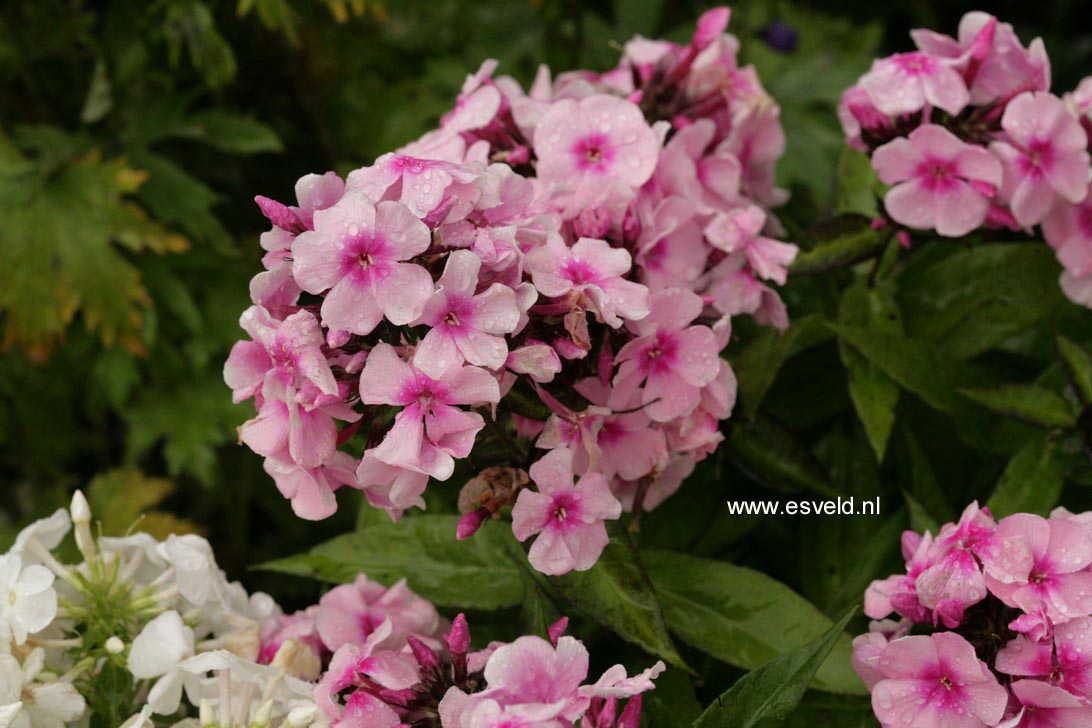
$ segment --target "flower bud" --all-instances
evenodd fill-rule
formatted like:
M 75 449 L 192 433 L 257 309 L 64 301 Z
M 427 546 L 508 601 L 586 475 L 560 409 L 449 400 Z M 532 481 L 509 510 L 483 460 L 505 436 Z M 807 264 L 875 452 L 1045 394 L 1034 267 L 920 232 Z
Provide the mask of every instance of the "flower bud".
M 123 652 L 125 648 L 124 642 L 116 636 L 112 636 L 105 642 L 105 648 L 108 653 L 112 655 L 116 655 Z
M 255 714 L 250 728 L 269 728 L 272 718 L 273 702 L 270 698 L 261 704 Z

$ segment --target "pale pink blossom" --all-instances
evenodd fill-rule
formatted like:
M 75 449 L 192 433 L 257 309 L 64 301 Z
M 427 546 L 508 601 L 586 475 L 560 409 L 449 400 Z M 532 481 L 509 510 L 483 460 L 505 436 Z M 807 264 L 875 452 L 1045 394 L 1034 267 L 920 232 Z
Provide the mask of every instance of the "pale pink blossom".
M 1057 202 L 1042 222 L 1042 229 L 1045 240 L 1054 249 L 1057 259 L 1071 276 L 1081 277 L 1092 274 L 1092 196 L 1086 194 L 1084 201 L 1075 205 L 1064 202 Z
M 1007 541 L 1025 544 L 1030 554 L 1030 559 L 987 559 L 986 582 L 991 592 L 1007 605 L 1031 612 L 1041 607 L 1052 620 L 1059 622 L 1092 614 L 1092 574 L 1087 570 L 1092 563 L 1092 537 L 1084 527 L 1069 520 L 1047 519 L 1029 514 L 1016 514 L 1003 519 L 999 524 L 994 539 L 1003 543 Z
M 796 246 L 766 237 L 761 234 L 766 225 L 767 215 L 761 208 L 755 205 L 748 206 L 717 214 L 705 229 L 705 236 L 713 246 L 728 253 L 743 251 L 751 268 L 759 277 L 773 280 L 782 285 L 787 281 L 788 266 L 795 258 L 798 250 Z
M 952 632 L 941 632 L 928 636 L 912 636 L 896 639 L 889 643 L 875 661 L 875 668 L 881 677 L 872 690 L 873 709 L 883 728 L 935 728 L 940 725 L 955 728 L 985 728 L 997 725 L 1004 716 L 1009 695 L 964 638 Z
M 293 512 L 298 516 L 307 520 L 320 520 L 335 514 L 337 507 L 335 491 L 345 485 L 357 487 L 355 472 L 357 462 L 346 453 L 334 452 L 321 466 L 306 468 L 293 462 L 269 457 L 263 463 L 264 470 L 271 476 L 282 495 L 291 501 Z
M 316 629 L 325 647 L 334 653 L 344 645 L 364 645 L 376 630 L 389 621 L 390 632 L 381 640 L 373 643 L 374 649 L 399 649 L 405 645 L 407 636 L 430 639 L 437 635 L 442 625 L 439 615 L 433 605 L 410 590 L 404 579 L 388 588 L 360 574 L 352 584 L 343 584 L 332 589 L 321 597 L 315 619 Z
M 898 116 L 919 111 L 927 105 L 939 108 L 953 115 L 958 114 L 970 102 L 969 92 L 961 75 L 942 60 L 922 52 L 912 52 L 897 54 L 874 61 L 870 71 L 861 78 L 859 83 L 879 111 L 888 116 Z
M 429 478 L 428 474 L 417 469 L 389 464 L 377 459 L 374 448 L 365 452 L 356 472 L 357 483 L 363 490 L 368 501 L 372 506 L 386 510 L 393 520 L 398 520 L 406 509 L 413 507 L 425 509 L 425 503 L 421 496 L 426 489 Z
M 512 512 L 514 536 L 521 542 L 539 534 L 528 554 L 531 564 L 542 573 L 554 575 L 576 570 L 581 571 L 591 568 L 609 541 L 604 521 L 619 518 L 622 506 L 611 493 L 606 479 L 602 474 L 594 472 L 587 473 L 574 483 L 573 452 L 565 447 L 548 452 L 530 467 L 529 473 L 538 490 L 522 489 Z
M 371 351 L 360 377 L 360 397 L 364 404 L 403 407 L 383 441 L 373 452 L 377 459 L 388 464 L 423 471 L 441 480 L 451 476 L 454 466 L 453 458 L 464 458 L 470 453 L 476 434 L 485 424 L 480 414 L 459 409 L 456 405 L 480 405 L 495 404 L 501 399 L 497 380 L 481 368 L 455 365 L 436 380 L 401 358 L 390 344 L 380 343 Z
M 420 265 L 404 262 L 424 252 L 432 240 L 428 228 L 401 203 L 386 201 L 375 205 L 363 195 L 350 193 L 334 206 L 315 214 L 315 230 L 301 233 L 292 245 L 294 277 L 304 290 L 316 294 L 326 293 L 321 310 L 324 325 L 362 335 L 371 333 L 384 316 L 396 325 L 408 324 L 420 316 L 433 289 L 432 277 Z
M 342 645 L 334 655 L 330 665 L 315 689 L 314 698 L 318 707 L 334 725 L 346 728 L 394 728 L 402 723 L 398 714 L 385 702 L 366 690 L 354 690 L 343 706 L 340 695 L 352 688 L 363 684 L 376 685 L 382 689 L 394 691 L 409 689 L 419 682 L 418 665 L 409 653 L 380 649 L 393 632 L 390 621 L 385 621 L 373 630 L 362 644 L 348 643 Z
M 361 415 L 345 403 L 345 385 L 340 386 L 338 395 L 323 394 L 307 382 L 300 392 L 290 392 L 285 399 L 266 398 L 260 407 L 257 416 L 243 424 L 239 430 L 240 440 L 257 453 L 267 457 L 293 462 L 306 469 L 320 467 L 332 457 L 336 448 L 337 428 L 335 419 L 350 422 L 358 420 Z
M 1078 120 L 1058 97 L 1045 92 L 1025 92 L 1012 99 L 1005 108 L 1001 122 L 1004 136 L 990 145 L 990 149 L 1002 162 L 1004 169 L 1002 199 L 1008 202 L 1016 219 L 1022 225 L 1029 226 L 1041 222 L 1056 202 L 1081 203 L 1087 194 L 1089 179 L 1089 155 L 1086 149 L 1087 137 Z
M 1064 689 L 1036 680 L 1018 680 L 1011 685 L 1011 691 L 1021 707 L 1018 713 L 998 724 L 998 728 L 1084 728 L 1092 723 L 1092 707 Z
M 324 341 L 321 329 L 315 317 L 306 311 L 298 311 L 282 321 L 275 320 L 265 309 L 253 305 L 243 313 L 239 324 L 252 337 L 253 341 L 239 341 L 233 347 L 224 368 L 224 380 L 233 391 L 233 401 L 240 402 L 260 394 L 265 386 L 271 386 L 271 396 L 289 396 L 307 380 L 325 394 L 334 396 L 339 390 L 323 349 Z
M 603 94 L 597 94 L 577 100 L 561 99 L 552 104 L 541 117 L 534 133 L 534 150 L 537 157 L 537 177 L 546 185 L 563 184 L 581 187 L 601 186 L 610 181 L 622 182 L 632 188 L 638 188 L 648 180 L 655 167 L 660 145 L 656 135 L 637 106 L 623 99 Z
M 643 384 L 642 402 L 649 417 L 658 422 L 664 422 L 686 414 L 700 403 L 702 388 L 716 378 L 719 370 L 719 348 L 713 331 L 705 326 L 691 324 L 702 312 L 702 301 L 697 295 L 684 289 L 668 289 L 654 294 L 650 314 L 642 320 L 631 324 L 638 336 L 619 349 L 616 359 L 620 366 L 613 383 L 626 397 Z
M 934 229 L 941 235 L 960 238 L 985 223 L 990 204 L 1002 182 L 1002 168 L 1000 162 L 985 149 L 965 143 L 940 125 L 928 124 L 915 129 L 907 138 L 896 139 L 879 148 L 873 153 L 872 164 L 882 182 L 893 186 L 884 199 L 885 209 L 897 223 L 916 229 Z
M 525 265 L 538 291 L 544 296 L 554 298 L 568 298 L 572 303 L 593 310 L 602 321 L 615 328 L 621 327 L 622 319 L 639 320 L 649 314 L 649 291 L 644 285 L 625 279 L 631 270 L 631 256 L 625 249 L 611 247 L 607 241 L 581 238 L 569 248 L 559 236 L 552 236 L 545 245 L 532 250 L 526 255 Z
M 429 330 L 418 343 L 413 361 L 416 367 L 430 376 L 439 377 L 447 370 L 464 362 L 494 370 L 502 368 L 508 355 L 507 343 L 502 335 L 513 332 L 519 323 L 520 315 L 515 290 L 496 282 L 480 293 L 476 293 L 481 265 L 480 259 L 473 252 L 457 250 L 450 254 L 435 292 L 425 305 L 422 315 L 414 324 L 428 326 Z

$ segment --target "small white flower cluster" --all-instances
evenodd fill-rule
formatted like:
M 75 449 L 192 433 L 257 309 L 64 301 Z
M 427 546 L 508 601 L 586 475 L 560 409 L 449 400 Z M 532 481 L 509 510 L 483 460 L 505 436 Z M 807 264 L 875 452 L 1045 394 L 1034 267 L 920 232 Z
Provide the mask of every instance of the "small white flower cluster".
M 0 558 L 0 728 L 62 728 L 92 713 L 125 728 L 151 728 L 162 725 L 208 728 L 302 728 L 321 725 L 312 695 L 315 685 L 297 678 L 300 644 L 287 639 L 269 664 L 258 664 L 261 624 L 281 611 L 268 594 L 248 594 L 239 583 L 228 581 L 206 540 L 196 535 L 172 535 L 162 542 L 143 532 L 119 538 L 94 537 L 90 509 L 82 493 L 76 492 L 70 511 L 60 510 L 22 530 L 12 548 Z M 82 561 L 64 565 L 54 553 L 72 531 Z

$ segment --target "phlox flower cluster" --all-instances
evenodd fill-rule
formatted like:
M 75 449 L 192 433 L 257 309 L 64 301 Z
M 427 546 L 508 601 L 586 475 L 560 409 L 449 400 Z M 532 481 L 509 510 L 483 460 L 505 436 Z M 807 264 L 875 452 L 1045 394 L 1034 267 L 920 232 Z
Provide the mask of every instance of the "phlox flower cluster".
M 961 237 L 981 228 L 1041 233 L 1064 268 L 1059 284 L 1071 300 L 1092 308 L 1092 169 L 1088 152 L 1092 127 L 1092 78 L 1083 80 L 1076 91 L 1060 97 L 1051 92 L 1051 64 L 1040 38 L 1024 46 L 1011 26 L 980 10 L 963 16 L 956 39 L 922 28 L 911 33 L 918 50 L 876 60 L 869 72 L 843 94 L 839 114 L 850 146 L 870 154 L 873 170 L 889 188 L 883 199 L 887 221 L 900 227 L 900 240 L 910 243 L 906 229 L 931 231 L 945 237 Z
M 853 665 L 872 693 L 872 708 L 883 727 L 1042 728 L 1092 725 L 1092 513 L 1073 514 L 1059 507 L 1047 518 L 1020 512 L 997 521 L 975 502 L 965 510 L 958 522 L 943 525 L 937 534 L 905 532 L 901 543 L 907 572 L 871 583 L 865 595 L 865 613 L 874 620 L 868 633 L 853 640 Z
M 450 623 L 402 581 L 388 588 L 361 575 L 352 583 L 335 587 L 310 608 L 288 615 L 266 594 L 249 594 L 237 583 L 227 581 L 204 538 L 172 535 L 160 542 L 144 532 L 120 538 L 92 538 L 87 502 L 77 493 L 71 513 L 61 510 L 21 531 L 14 546 L 0 560 L 0 727 L 53 728 L 115 718 L 122 728 L 332 728 L 494 728 L 520 726 L 635 728 L 640 725 L 641 695 L 664 668 L 662 662 L 631 678 L 620 664 L 588 683 L 589 654 L 581 642 L 563 635 L 566 619 L 550 629 L 550 641 L 533 635 L 471 651 L 469 628 L 462 614 Z M 75 540 L 84 561 L 63 565 L 53 553 L 74 527 Z
M 752 69 L 737 65 L 737 39 L 725 33 L 730 13 L 723 7 L 703 15 L 689 44 L 635 38 L 626 45 L 618 67 L 602 74 L 579 70 L 554 77 L 544 66 L 526 91 L 489 61 L 468 79 L 452 110 L 424 137 L 341 178 L 332 172 L 300 179 L 295 206 L 256 198 L 273 227 L 261 237 L 265 269 L 250 284 L 254 304 L 240 319 L 249 339 L 236 343 L 224 371 L 236 401 L 253 400 L 258 414 L 239 429 L 241 441 L 265 458 L 265 468 L 300 518 L 323 519 L 336 511 L 335 490 L 348 485 L 396 519 L 408 508 L 423 508 L 427 483 L 452 479 L 458 461 L 469 459 L 483 476 L 497 487 L 470 486 L 488 499 L 466 496 L 459 538 L 470 536 L 485 519 L 511 512 L 516 538 L 536 538 L 530 556 L 533 566 L 552 575 L 592 566 L 607 541 L 604 521 L 656 507 L 723 438 L 718 425 L 733 411 L 737 381 L 720 354 L 730 335 L 730 317 L 743 314 L 779 328 L 787 325 L 786 309 L 769 283 L 783 283 L 797 248 L 774 239 L 780 228 L 769 209 L 786 198 L 774 184 L 774 166 L 785 145 L 777 108 Z

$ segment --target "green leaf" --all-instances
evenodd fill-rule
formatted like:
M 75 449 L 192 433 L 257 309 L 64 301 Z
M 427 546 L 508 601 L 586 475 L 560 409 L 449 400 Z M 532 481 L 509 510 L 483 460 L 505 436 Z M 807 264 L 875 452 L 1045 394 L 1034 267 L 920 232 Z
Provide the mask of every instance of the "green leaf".
M 656 688 L 643 695 L 642 714 L 647 720 L 646 726 L 690 725 L 701 713 L 702 707 L 695 693 L 694 687 L 687 673 L 679 669 L 672 667 L 663 672 L 656 680 Z
M 1058 502 L 1065 481 L 1063 469 L 1055 457 L 1056 444 L 1045 436 L 1040 436 L 1030 442 L 1014 455 L 1007 465 L 987 505 L 996 518 L 1000 518 L 1017 512 L 1027 512 L 1045 516 Z
M 772 419 L 761 414 L 752 420 L 735 422 L 725 446 L 734 463 L 754 479 L 778 489 L 794 491 L 807 490 L 826 496 L 835 496 L 839 493 L 830 483 L 822 467 L 810 452 L 799 443 L 791 432 Z
M 806 643 L 830 629 L 832 621 L 814 606 L 787 587 L 763 573 L 722 561 L 701 558 L 673 552 L 655 550 L 644 552 L 647 568 L 661 600 L 669 627 L 681 640 L 727 663 L 748 669 L 757 667 L 773 657 Z M 848 636 L 839 642 L 830 661 L 819 670 L 818 684 L 822 689 L 839 693 L 862 694 L 865 689 L 850 667 L 851 644 Z
M 732 367 L 738 381 L 739 402 L 743 412 L 749 415 L 755 414 L 785 361 L 793 354 L 800 344 L 812 345 L 815 334 L 823 335 L 826 331 L 819 325 L 820 317 L 809 314 L 793 321 L 787 330 L 781 331 L 768 327 L 763 329 L 750 343 L 733 358 Z
M 1035 385 L 1003 385 L 995 388 L 960 388 L 960 392 L 969 399 L 997 413 L 1043 428 L 1072 428 L 1076 426 L 1076 419 L 1069 406 L 1063 398 L 1052 391 Z
M 283 146 L 277 134 L 268 126 L 260 122 L 228 111 L 214 109 L 195 114 L 188 119 L 191 136 L 224 151 L 239 154 L 250 154 L 282 151 Z
M 619 524 L 613 522 L 609 525 L 610 541 L 597 562 L 590 570 L 548 578 L 549 588 L 562 597 L 584 614 L 625 639 L 676 666 L 689 669 L 671 641 L 657 594 L 628 532 Z
M 880 367 L 841 339 L 838 349 L 847 371 L 849 393 L 878 461 L 882 463 L 894 422 L 899 390 L 898 385 Z M 887 288 L 868 288 L 861 279 L 843 292 L 839 316 L 841 325 L 860 326 L 894 335 L 902 334 L 901 320 L 895 300 Z
M 162 443 L 168 473 L 174 478 L 188 472 L 207 486 L 215 482 L 216 447 L 231 442 L 236 436 L 235 428 L 241 423 L 242 409 L 234 405 L 219 376 L 212 375 L 174 388 L 151 388 L 124 414 L 129 427 L 128 455 L 131 462 Z
M 1086 406 L 1092 404 L 1092 354 L 1087 350 L 1076 343 L 1056 333 L 1056 344 L 1071 386 L 1081 403 Z
M 89 124 L 99 121 L 110 111 L 113 105 L 110 82 L 105 63 L 100 58 L 95 64 L 89 89 L 80 117 L 82 122 Z
M 927 341 L 857 326 L 847 326 L 830 324 L 841 339 L 859 352 L 889 377 L 936 409 L 947 412 L 954 408 L 952 392 L 954 384 L 954 373 L 952 365 L 935 345 Z
M 152 221 L 130 198 L 144 180 L 144 175 L 120 160 L 104 161 L 95 150 L 77 158 L 62 160 L 40 157 L 33 161 L 19 156 L 0 163 L 0 179 L 7 177 L 21 179 L 21 193 L 0 198 L 4 224 L 0 229 L 0 310 L 4 315 L 4 339 L 8 345 L 16 344 L 39 358 L 46 354 L 76 316 L 107 345 L 120 344 L 133 353 L 143 353 L 142 318 L 150 301 L 138 271 L 121 251 L 179 251 L 187 242 Z
M 813 641 L 775 658 L 741 678 L 712 704 L 694 724 L 695 728 L 752 728 L 765 719 L 786 719 L 799 703 L 820 666 L 838 643 L 844 639 L 844 629 L 857 610 L 851 610 L 824 634 Z
M 306 556 L 263 564 L 262 569 L 299 574 L 306 573 L 323 580 L 341 583 L 351 581 L 359 572 L 388 584 L 404 578 L 415 592 L 441 606 L 480 609 L 498 609 L 519 604 L 525 592 L 520 566 L 513 560 L 505 543 L 510 537 L 503 525 L 487 521 L 472 538 L 461 541 L 454 539 L 459 516 L 422 514 L 407 517 L 396 523 L 369 526 L 364 530 L 342 535 L 313 548 Z
M 857 214 L 846 214 L 832 219 L 805 233 L 799 240 L 802 251 L 790 266 L 790 272 L 795 275 L 818 273 L 849 267 L 859 262 L 873 257 L 881 252 L 890 238 L 890 231 L 874 230 L 868 217 Z
M 1049 320 L 1056 307 L 1063 304 L 1064 298 L 1057 284 L 1058 266 L 1051 248 L 1041 243 L 1000 243 L 952 252 L 945 250 L 922 257 L 917 263 L 912 257 L 899 277 L 899 295 L 907 330 L 912 336 L 932 340 L 953 360 L 964 360 L 996 346 L 1040 321 Z
M 871 219 L 878 215 L 878 199 L 882 194 L 883 186 L 878 179 L 868 156 L 859 150 L 852 149 L 847 146 L 843 148 L 839 157 L 836 176 L 837 186 L 835 212 L 839 214 L 854 213 L 865 215 Z

